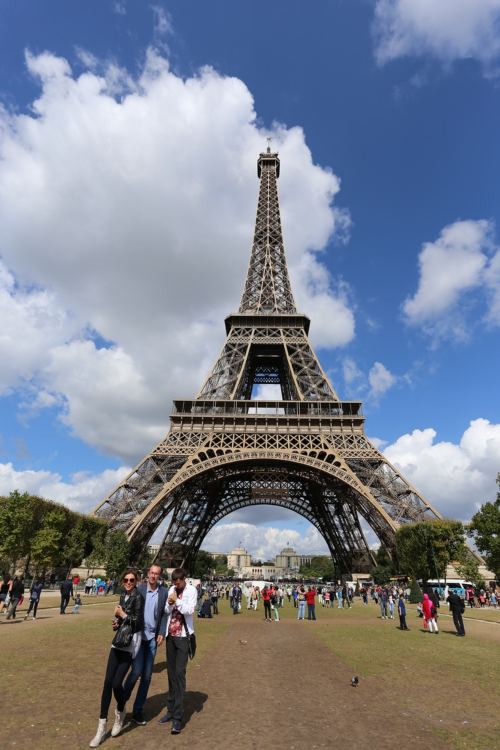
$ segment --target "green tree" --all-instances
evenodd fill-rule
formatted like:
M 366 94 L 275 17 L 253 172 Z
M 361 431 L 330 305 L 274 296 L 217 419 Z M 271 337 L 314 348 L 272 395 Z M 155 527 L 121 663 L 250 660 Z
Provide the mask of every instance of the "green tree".
M 88 543 L 89 529 L 85 519 L 82 517 L 77 520 L 76 524 L 71 526 L 65 537 L 61 557 L 62 564 L 67 568 L 68 574 L 72 567 L 80 565 L 86 554 Z
M 200 550 L 196 558 L 192 571 L 189 571 L 193 577 L 200 578 L 204 576 L 211 575 L 215 567 L 215 562 L 213 557 L 207 552 L 203 550 Z
M 306 578 L 321 578 L 325 581 L 330 581 L 335 579 L 335 571 L 332 557 L 324 555 L 326 556 L 314 556 L 309 564 L 301 566 L 299 572 L 300 575 Z
M 419 603 L 422 599 L 422 592 L 416 580 L 412 577 L 410 584 L 410 603 L 414 604 Z
M 460 554 L 459 558 L 454 562 L 454 566 L 457 571 L 458 575 L 466 580 L 478 585 L 481 578 L 479 571 L 479 562 L 468 548 L 464 546 L 464 548 Z
M 228 560 L 227 555 L 218 555 L 214 560 L 214 565 L 215 571 L 217 575 L 227 575 L 228 565 Z
M 408 524 L 400 528 L 396 534 L 396 553 L 401 572 L 409 573 L 415 578 L 426 580 L 438 577 L 444 579 L 446 568 L 450 561 L 458 559 L 462 556 L 465 543 L 465 531 L 462 523 L 454 520 L 438 519 L 437 520 Z
M 59 566 L 62 561 L 64 540 L 66 531 L 68 524 L 68 514 L 61 508 L 56 508 L 52 509 L 44 515 L 43 521 L 40 527 L 33 536 L 30 550 L 31 558 L 38 570 Z
M 381 585 L 387 584 L 393 574 L 393 564 L 385 546 L 381 544 L 375 554 L 375 558 L 376 564 L 372 571 L 373 578 L 375 583 Z
M 108 577 L 115 577 L 120 575 L 126 568 L 130 560 L 130 544 L 124 531 L 120 530 L 109 530 L 106 535 L 105 540 L 105 555 L 104 566 Z
M 495 574 L 496 578 L 500 580 L 500 489 L 494 502 L 488 502 L 482 505 L 480 509 L 474 514 L 468 527 L 468 533 L 473 537 L 478 549 L 484 556 L 486 564 Z M 500 472 L 497 476 L 497 484 L 500 488 Z
M 19 559 L 29 557 L 30 553 L 32 538 L 37 529 L 38 517 L 35 499 L 26 492 L 21 494 L 16 489 L 7 497 L 0 498 L 0 557 L 8 560 L 9 566 L 13 571 Z

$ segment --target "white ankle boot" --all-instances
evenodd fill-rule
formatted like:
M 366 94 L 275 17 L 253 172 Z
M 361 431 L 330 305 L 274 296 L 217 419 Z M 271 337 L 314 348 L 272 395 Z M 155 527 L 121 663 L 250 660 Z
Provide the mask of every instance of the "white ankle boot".
M 115 721 L 111 731 L 111 736 L 114 737 L 118 736 L 122 729 L 124 724 L 126 714 L 125 710 L 120 712 L 115 708 Z
M 106 735 L 107 729 L 106 727 L 107 723 L 107 719 L 99 719 L 98 726 L 96 734 L 89 744 L 89 747 L 94 748 L 98 747 L 104 739 Z

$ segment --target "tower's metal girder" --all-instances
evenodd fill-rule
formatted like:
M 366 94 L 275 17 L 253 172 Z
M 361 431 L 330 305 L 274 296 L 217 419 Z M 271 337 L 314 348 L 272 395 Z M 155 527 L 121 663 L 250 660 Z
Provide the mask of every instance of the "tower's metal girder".
M 208 531 L 231 511 L 253 505 L 270 504 L 288 508 L 307 518 L 322 533 L 339 570 L 366 569 L 373 559 L 359 524 L 363 517 L 390 551 L 399 525 L 441 515 L 412 487 L 365 436 L 361 402 L 339 401 L 308 340 L 309 319 L 296 311 L 287 269 L 281 226 L 277 185 L 280 167 L 278 156 L 268 150 L 257 160 L 260 185 L 255 232 L 248 272 L 239 311 L 226 319 L 226 339 L 214 367 L 194 400 L 175 401 L 169 433 L 96 508 L 96 514 L 109 520 L 113 527 L 123 528 L 139 552 L 165 518 L 169 520 L 159 555 L 173 564 L 191 565 Z M 269 383 L 281 385 L 282 401 L 251 401 L 252 386 Z

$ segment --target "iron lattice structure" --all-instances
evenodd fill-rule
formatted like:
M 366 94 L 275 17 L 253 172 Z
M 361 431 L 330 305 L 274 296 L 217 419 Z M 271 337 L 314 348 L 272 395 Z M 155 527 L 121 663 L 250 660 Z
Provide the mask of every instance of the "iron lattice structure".
M 116 528 L 124 529 L 138 555 L 165 519 L 169 521 L 157 558 L 190 568 L 208 531 L 227 514 L 244 507 L 261 504 L 282 506 L 307 518 L 324 537 L 339 572 L 368 569 L 374 563 L 359 521 L 363 517 L 390 551 L 394 548 L 395 532 L 404 523 L 440 517 L 439 513 L 413 488 L 365 436 L 361 401 L 340 401 L 308 341 L 310 320 L 296 310 L 289 278 L 282 235 L 277 184 L 280 168 L 279 155 L 268 150 L 258 157 L 259 194 L 253 248 L 239 311 L 226 319 L 226 339 L 218 359 L 195 399 L 175 401 L 168 434 L 98 506 L 94 512 Z M 251 400 L 253 387 L 262 384 L 275 384 L 281 387 L 282 400 Z

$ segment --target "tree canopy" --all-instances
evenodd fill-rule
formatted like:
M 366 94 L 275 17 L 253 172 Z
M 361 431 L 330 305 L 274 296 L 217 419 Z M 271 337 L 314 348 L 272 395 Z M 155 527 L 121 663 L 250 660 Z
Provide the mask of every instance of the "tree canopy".
M 447 565 L 453 560 L 459 560 L 463 558 L 466 550 L 465 539 L 465 530 L 463 524 L 458 521 L 442 519 L 409 524 L 401 527 L 396 534 L 396 553 L 400 572 L 411 575 L 418 579 L 426 580 L 436 578 L 444 578 Z
M 316 556 L 311 559 L 310 564 L 303 565 L 300 567 L 299 574 L 306 578 L 320 578 L 326 581 L 331 581 L 335 579 L 335 572 L 333 560 L 330 556 Z
M 497 483 L 499 490 L 495 501 L 483 504 L 479 510 L 474 514 L 468 527 L 468 531 L 473 538 L 479 550 L 484 556 L 486 564 L 495 574 L 498 580 L 500 577 L 500 472 L 497 476 Z
M 20 560 L 24 560 L 25 570 L 31 567 L 36 572 L 55 567 L 65 567 L 69 570 L 73 566 L 80 564 L 83 558 L 90 554 L 99 533 L 107 530 L 107 525 L 99 519 L 77 513 L 64 506 L 28 493 L 21 493 L 16 490 L 7 497 L 0 497 L 0 557 L 13 571 Z

